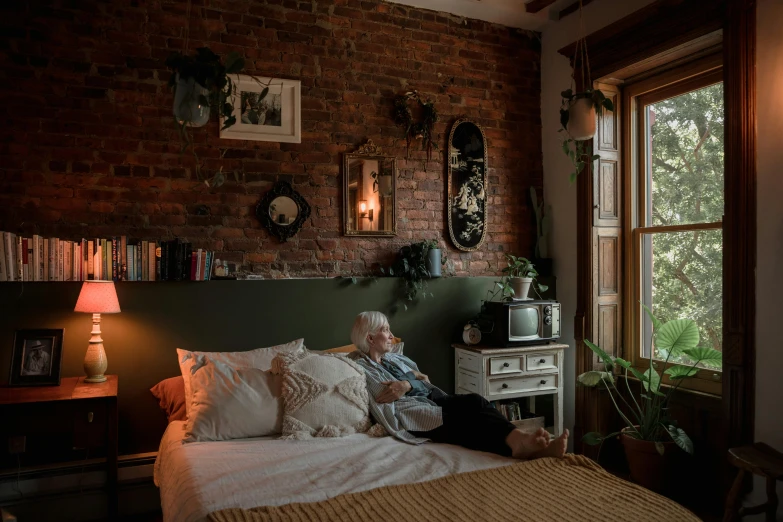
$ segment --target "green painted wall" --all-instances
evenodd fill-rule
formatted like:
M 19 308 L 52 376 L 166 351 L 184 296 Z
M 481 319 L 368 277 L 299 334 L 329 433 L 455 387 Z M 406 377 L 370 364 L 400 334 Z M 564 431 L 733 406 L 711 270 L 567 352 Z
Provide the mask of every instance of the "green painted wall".
M 355 286 L 345 279 L 288 279 L 284 280 L 187 282 L 123 282 L 116 285 L 122 313 L 102 316 L 102 334 L 108 358 L 108 373 L 119 375 L 120 450 L 122 454 L 156 451 L 166 422 L 149 390 L 159 380 L 180 374 L 174 348 L 209 351 L 237 351 L 272 345 L 303 337 L 308 348 L 319 350 L 350 343 L 350 330 L 355 314 L 367 310 L 389 311 L 394 302 L 393 294 L 402 280 L 383 278 L 376 281 L 363 280 Z M 447 391 L 453 391 L 454 382 L 452 342 L 460 335 L 464 322 L 478 312 L 480 303 L 496 278 L 474 277 L 431 280 L 430 288 L 434 296 L 389 316 L 393 333 L 406 341 L 405 353 L 414 359 L 433 382 Z M 24 328 L 65 328 L 62 376 L 83 375 L 82 363 L 91 329 L 91 315 L 73 312 L 81 284 L 62 283 L 3 283 L 0 287 L 0 384 L 7 384 L 14 330 Z

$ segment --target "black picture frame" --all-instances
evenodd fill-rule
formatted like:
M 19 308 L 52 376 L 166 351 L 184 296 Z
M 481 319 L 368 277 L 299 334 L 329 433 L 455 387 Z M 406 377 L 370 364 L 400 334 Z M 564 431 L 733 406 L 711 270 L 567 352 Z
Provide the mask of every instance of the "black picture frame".
M 9 386 L 60 386 L 61 376 L 62 352 L 64 329 L 22 329 L 15 332 L 14 343 L 12 353 Z
M 305 221 L 309 218 L 311 211 L 311 207 L 303 197 L 286 181 L 279 181 L 262 198 L 256 207 L 256 216 L 265 227 L 283 243 L 298 233 Z M 296 206 L 297 212 L 296 217 L 287 224 L 278 223 L 281 214 L 277 214 L 274 219 L 271 215 L 270 208 L 272 204 L 278 197 L 286 197 L 292 200 Z
M 447 155 L 448 173 L 448 197 L 447 210 L 449 233 L 454 246 L 461 251 L 475 251 L 480 248 L 486 238 L 489 194 L 487 173 L 489 168 L 486 139 L 482 128 L 471 120 L 459 119 L 453 125 L 449 138 Z

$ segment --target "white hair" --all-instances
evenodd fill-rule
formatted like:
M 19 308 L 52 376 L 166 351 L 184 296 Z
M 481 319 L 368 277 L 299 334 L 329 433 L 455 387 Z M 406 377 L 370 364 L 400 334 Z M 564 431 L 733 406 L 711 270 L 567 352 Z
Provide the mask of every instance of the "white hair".
M 385 326 L 389 324 L 387 318 L 383 313 L 375 311 L 366 311 L 357 315 L 351 333 L 351 341 L 358 349 L 365 354 L 369 352 L 369 345 L 367 339 L 368 335 L 374 334 L 378 332 Z

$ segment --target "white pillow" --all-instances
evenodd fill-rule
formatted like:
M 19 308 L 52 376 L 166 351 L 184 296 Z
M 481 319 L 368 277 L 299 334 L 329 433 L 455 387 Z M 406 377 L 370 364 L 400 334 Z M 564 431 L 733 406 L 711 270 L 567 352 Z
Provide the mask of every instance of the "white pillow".
M 314 437 L 336 437 L 365 432 L 371 427 L 369 412 L 369 399 L 364 372 L 360 366 L 346 357 L 335 354 L 318 355 L 306 352 L 280 354 L 273 361 L 272 372 L 282 375 L 282 394 L 284 409 L 282 432 L 284 438 L 307 439 Z
M 280 353 L 292 353 L 304 351 L 304 339 L 298 339 L 291 342 L 266 348 L 261 348 L 240 352 L 199 352 L 189 351 L 177 348 L 177 354 L 181 372 L 184 380 L 186 412 L 189 416 L 192 405 L 193 394 L 191 388 L 191 381 L 192 373 L 205 363 L 207 357 L 213 361 L 225 363 L 235 368 L 245 367 L 266 370 L 270 369 L 272 360 Z
M 282 418 L 282 400 L 280 396 L 281 378 L 268 371 L 252 368 L 234 368 L 226 364 L 207 358 L 206 363 L 195 371 L 191 377 L 193 397 L 192 409 L 186 424 L 185 442 L 212 441 L 263 436 L 280 433 Z

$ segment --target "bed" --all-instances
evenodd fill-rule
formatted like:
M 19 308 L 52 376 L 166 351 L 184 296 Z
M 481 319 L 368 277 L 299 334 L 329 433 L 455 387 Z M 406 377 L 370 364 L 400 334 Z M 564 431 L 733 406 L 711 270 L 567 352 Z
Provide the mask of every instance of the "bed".
M 676 503 L 613 476 L 582 456 L 572 456 L 568 459 L 543 459 L 525 462 L 444 444 L 407 445 L 389 437 L 374 438 L 361 433 L 341 438 L 300 441 L 260 438 L 182 444 L 184 421 L 171 422 L 163 437 L 155 466 L 155 482 L 160 489 L 164 522 L 303 520 L 383 520 L 400 518 L 397 499 L 384 507 L 383 495 L 407 499 L 414 504 L 403 508 L 403 513 L 415 509 L 425 520 L 586 520 L 699 521 L 696 517 Z

